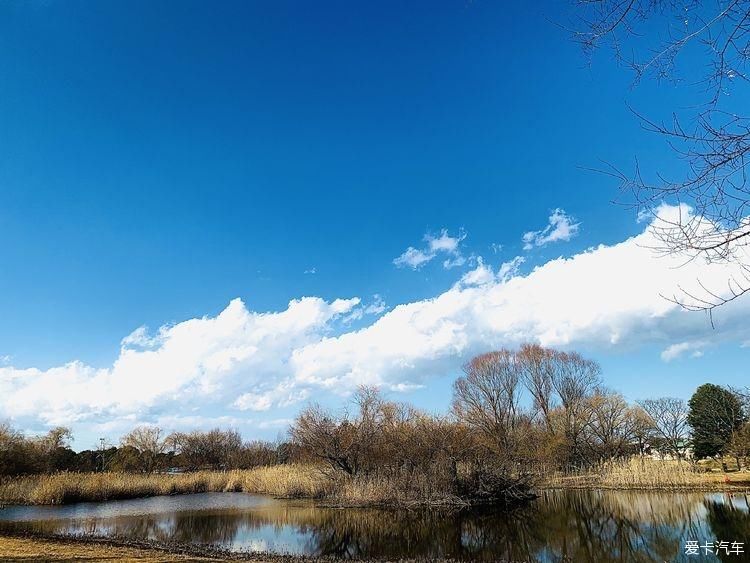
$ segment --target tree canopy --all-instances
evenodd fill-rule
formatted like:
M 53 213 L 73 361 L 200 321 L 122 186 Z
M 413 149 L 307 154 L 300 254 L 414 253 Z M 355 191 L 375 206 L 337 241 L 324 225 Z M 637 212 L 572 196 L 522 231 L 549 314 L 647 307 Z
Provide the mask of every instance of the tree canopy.
M 688 402 L 689 409 L 687 420 L 693 432 L 693 450 L 696 458 L 717 457 L 725 452 L 734 435 L 742 426 L 746 419 L 742 403 L 734 393 L 722 387 L 712 384 L 704 384 L 699 387 Z

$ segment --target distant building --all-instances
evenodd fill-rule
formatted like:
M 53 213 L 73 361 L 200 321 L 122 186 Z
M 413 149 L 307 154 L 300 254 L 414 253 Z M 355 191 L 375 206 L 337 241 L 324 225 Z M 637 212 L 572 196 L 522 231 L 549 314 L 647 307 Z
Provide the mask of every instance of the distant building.
M 687 440 L 682 440 L 678 447 L 681 453 L 681 458 L 679 458 L 670 450 L 664 448 L 651 446 L 650 443 L 646 445 L 645 449 L 647 456 L 654 460 L 663 461 L 671 461 L 681 459 L 693 459 L 693 451 L 689 441 Z

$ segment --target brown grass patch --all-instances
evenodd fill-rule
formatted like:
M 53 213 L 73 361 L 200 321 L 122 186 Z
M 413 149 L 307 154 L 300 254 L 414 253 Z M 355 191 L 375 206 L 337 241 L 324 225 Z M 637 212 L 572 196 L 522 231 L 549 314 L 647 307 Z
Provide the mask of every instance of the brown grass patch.
M 63 473 L 51 475 L 28 476 L 10 479 L 0 482 L 0 504 L 62 504 L 81 501 L 100 501 L 165 495 L 231 491 L 264 494 L 280 497 L 295 497 L 318 498 L 330 493 L 330 483 L 316 467 L 304 465 L 281 465 L 240 471 L 216 472 L 205 471 L 174 475 L 156 474 L 108 473 Z
M 11 562 L 33 562 L 116 561 L 151 563 L 161 562 L 165 563 L 191 561 L 201 562 L 222 561 L 222 559 L 209 558 L 167 553 L 162 551 L 114 546 L 101 543 L 90 543 L 56 540 L 10 537 L 0 537 L 0 560 Z
M 629 460 L 614 461 L 606 463 L 591 471 L 579 473 L 569 473 L 557 472 L 547 476 L 540 482 L 544 488 L 584 488 L 662 490 L 750 490 L 750 472 L 735 472 L 731 473 L 715 472 L 708 472 L 687 461 L 662 461 L 647 459 L 633 458 Z

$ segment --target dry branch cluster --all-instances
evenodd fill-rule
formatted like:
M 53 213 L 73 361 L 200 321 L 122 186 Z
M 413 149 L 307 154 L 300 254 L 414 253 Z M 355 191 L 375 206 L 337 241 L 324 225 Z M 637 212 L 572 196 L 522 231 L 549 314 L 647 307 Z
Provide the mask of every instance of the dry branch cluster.
M 624 173 L 612 165 L 606 172 L 619 178 L 626 202 L 644 213 L 652 212 L 664 202 L 689 205 L 692 211 L 681 213 L 674 221 L 656 217 L 656 233 L 659 243 L 658 251 L 683 256 L 686 260 L 701 259 L 711 263 L 732 263 L 739 266 L 736 274 L 728 278 L 725 287 L 708 287 L 702 284 L 700 293 L 682 291 L 669 298 L 690 310 L 712 311 L 750 291 L 750 190 L 746 170 L 750 148 L 750 117 L 741 101 L 748 93 L 747 63 L 750 56 L 750 3 L 746 0 L 724 0 L 713 2 L 690 0 L 582 0 L 577 3 L 578 20 L 572 34 L 588 53 L 605 44 L 610 47 L 617 61 L 633 71 L 636 82 L 648 77 L 680 83 L 679 55 L 702 57 L 703 75 L 690 78 L 689 88 L 698 88 L 696 104 L 675 111 L 668 120 L 654 120 L 635 112 L 645 130 L 662 136 L 682 165 L 683 173 L 674 179 L 657 170 L 645 175 L 637 164 L 633 174 Z

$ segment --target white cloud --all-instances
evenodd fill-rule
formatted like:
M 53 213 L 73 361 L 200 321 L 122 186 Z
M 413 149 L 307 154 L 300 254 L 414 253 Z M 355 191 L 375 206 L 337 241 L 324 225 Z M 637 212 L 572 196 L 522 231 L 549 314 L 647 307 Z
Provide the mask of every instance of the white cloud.
M 365 314 L 376 315 L 382 314 L 383 312 L 387 310 L 387 306 L 383 298 L 378 294 L 373 295 L 373 300 L 364 310 Z
M 428 242 L 428 247 L 431 252 L 445 252 L 451 254 L 456 254 L 460 243 L 465 237 L 465 235 L 462 231 L 456 238 L 449 235 L 446 229 L 443 229 L 438 236 L 434 236 L 429 234 L 425 235 L 424 240 Z
M 270 409 L 273 403 L 273 397 L 271 393 L 258 394 L 256 393 L 244 393 L 234 401 L 233 406 L 241 410 L 266 411 Z
M 359 304 L 359 299 L 338 299 L 329 303 L 319 298 L 308 297 L 290 302 L 287 310 L 270 313 L 250 312 L 240 299 L 233 300 L 218 316 L 193 319 L 162 328 L 151 337 L 142 326 L 123 340 L 119 356 L 110 368 L 95 368 L 77 361 L 49 369 L 0 367 L 0 411 L 11 417 L 34 417 L 50 424 L 69 423 L 170 408 L 183 410 L 192 405 L 216 404 L 225 406 L 237 401 L 238 408 L 264 408 L 269 399 L 281 403 L 299 395 L 300 390 L 284 384 L 290 375 L 286 362 L 292 350 L 318 340 L 329 330 L 332 321 L 348 313 Z
M 448 269 L 465 264 L 466 260 L 460 250 L 460 243 L 466 238 L 466 234 L 461 230 L 457 236 L 451 236 L 445 228 L 438 235 L 426 234 L 423 239 L 426 243 L 426 247 L 422 249 L 418 249 L 410 246 L 401 255 L 392 261 L 398 267 L 408 267 L 412 269 L 417 270 L 441 254 L 446 256 L 443 262 L 443 268 Z
M 670 345 L 662 351 L 661 356 L 662 361 L 669 362 L 679 358 L 688 353 L 693 358 L 698 358 L 704 355 L 703 349 L 707 344 L 701 340 L 696 342 L 682 342 Z
M 740 300 L 725 307 L 720 313 L 716 331 L 711 331 L 705 316 L 685 311 L 661 295 L 673 295 L 680 283 L 687 290 L 700 295 L 697 278 L 710 288 L 726 287 L 726 280 L 736 269 L 730 265 L 708 265 L 697 260 L 678 268 L 684 261 L 680 256 L 656 257 L 650 249 L 656 244 L 650 224 L 641 234 L 613 246 L 602 245 L 571 257 L 552 260 L 524 276 L 518 274 L 519 258 L 505 264 L 492 276 L 486 264 L 481 263 L 453 287 L 435 298 L 397 306 L 368 327 L 315 342 L 293 352 L 292 363 L 297 382 L 337 389 L 361 383 L 381 384 L 388 387 L 405 382 L 419 383 L 424 378 L 454 369 L 471 354 L 502 346 L 514 346 L 526 341 L 536 341 L 544 345 L 566 347 L 582 345 L 601 348 L 658 343 L 671 344 L 709 335 L 711 339 L 746 339 L 750 331 L 743 319 L 749 312 L 750 300 Z M 676 213 L 675 208 L 660 209 L 661 214 Z
M 499 269 L 497 276 L 500 281 L 506 281 L 510 278 L 514 276 L 518 275 L 519 269 L 521 265 L 525 262 L 525 258 L 520 256 L 515 256 L 512 260 L 502 263 Z
M 529 250 L 535 247 L 541 247 L 553 242 L 562 241 L 568 241 L 578 234 L 580 223 L 575 223 L 573 218 L 568 215 L 563 209 L 558 208 L 553 211 L 548 219 L 548 225 L 544 229 L 537 231 L 530 231 L 525 233 L 522 238 L 524 250 Z
M 305 270 L 304 269 L 304 274 L 311 274 L 313 275 L 317 273 L 316 267 L 312 267 L 312 268 Z
M 684 265 L 680 256 L 656 257 L 650 249 L 655 241 L 651 223 L 640 234 L 613 246 L 602 245 L 567 258 L 557 258 L 522 275 L 522 256 L 495 267 L 477 257 L 476 266 L 440 295 L 387 309 L 379 296 L 363 306 L 358 298 L 327 301 L 312 296 L 292 301 L 284 311 L 262 313 L 249 310 L 241 300 L 234 300 L 216 316 L 191 319 L 161 328 L 153 334 L 142 326 L 123 339 L 118 359 L 109 367 L 97 368 L 78 361 L 47 369 L 0 366 L 0 413 L 37 424 L 111 424 L 113 428 L 140 422 L 157 422 L 174 416 L 211 418 L 208 411 L 243 420 L 241 414 L 257 410 L 268 420 L 289 416 L 278 410 L 332 394 L 348 394 L 357 384 L 372 383 L 397 392 L 416 389 L 431 377 L 453 373 L 474 353 L 530 341 L 564 348 L 584 345 L 590 349 L 661 345 L 665 361 L 702 350 L 723 341 L 750 342 L 750 299 L 738 299 L 715 313 L 713 331 L 704 315 L 689 313 L 659 295 L 672 295 L 680 282 L 686 290 L 700 294 L 697 278 L 709 288 L 719 292 L 735 269 L 732 265 L 710 264 L 695 260 Z M 352 331 L 343 321 L 357 310 L 378 316 L 372 323 Z M 663 206 L 658 212 L 663 216 L 676 213 L 676 208 Z
M 459 285 L 468 286 L 477 286 L 492 283 L 495 279 L 495 274 L 491 267 L 485 265 L 482 257 L 477 257 L 477 266 L 472 270 L 463 275 L 459 281 Z
M 398 267 L 409 267 L 413 269 L 418 269 L 425 264 L 434 258 L 435 255 L 417 249 L 413 247 L 410 247 L 392 262 Z
M 453 257 L 445 259 L 442 264 L 444 269 L 450 269 L 464 265 L 466 262 L 466 258 L 460 254 Z
M 350 313 L 343 317 L 343 323 L 347 324 L 353 321 L 360 320 L 367 315 L 372 315 L 376 316 L 381 314 L 388 308 L 385 302 L 379 294 L 374 294 L 372 300 L 369 304 L 355 307 L 351 311 Z
M 121 347 L 134 348 L 138 347 L 145 348 L 155 346 L 158 342 L 158 338 L 149 336 L 147 326 L 140 326 L 131 333 L 121 340 Z

